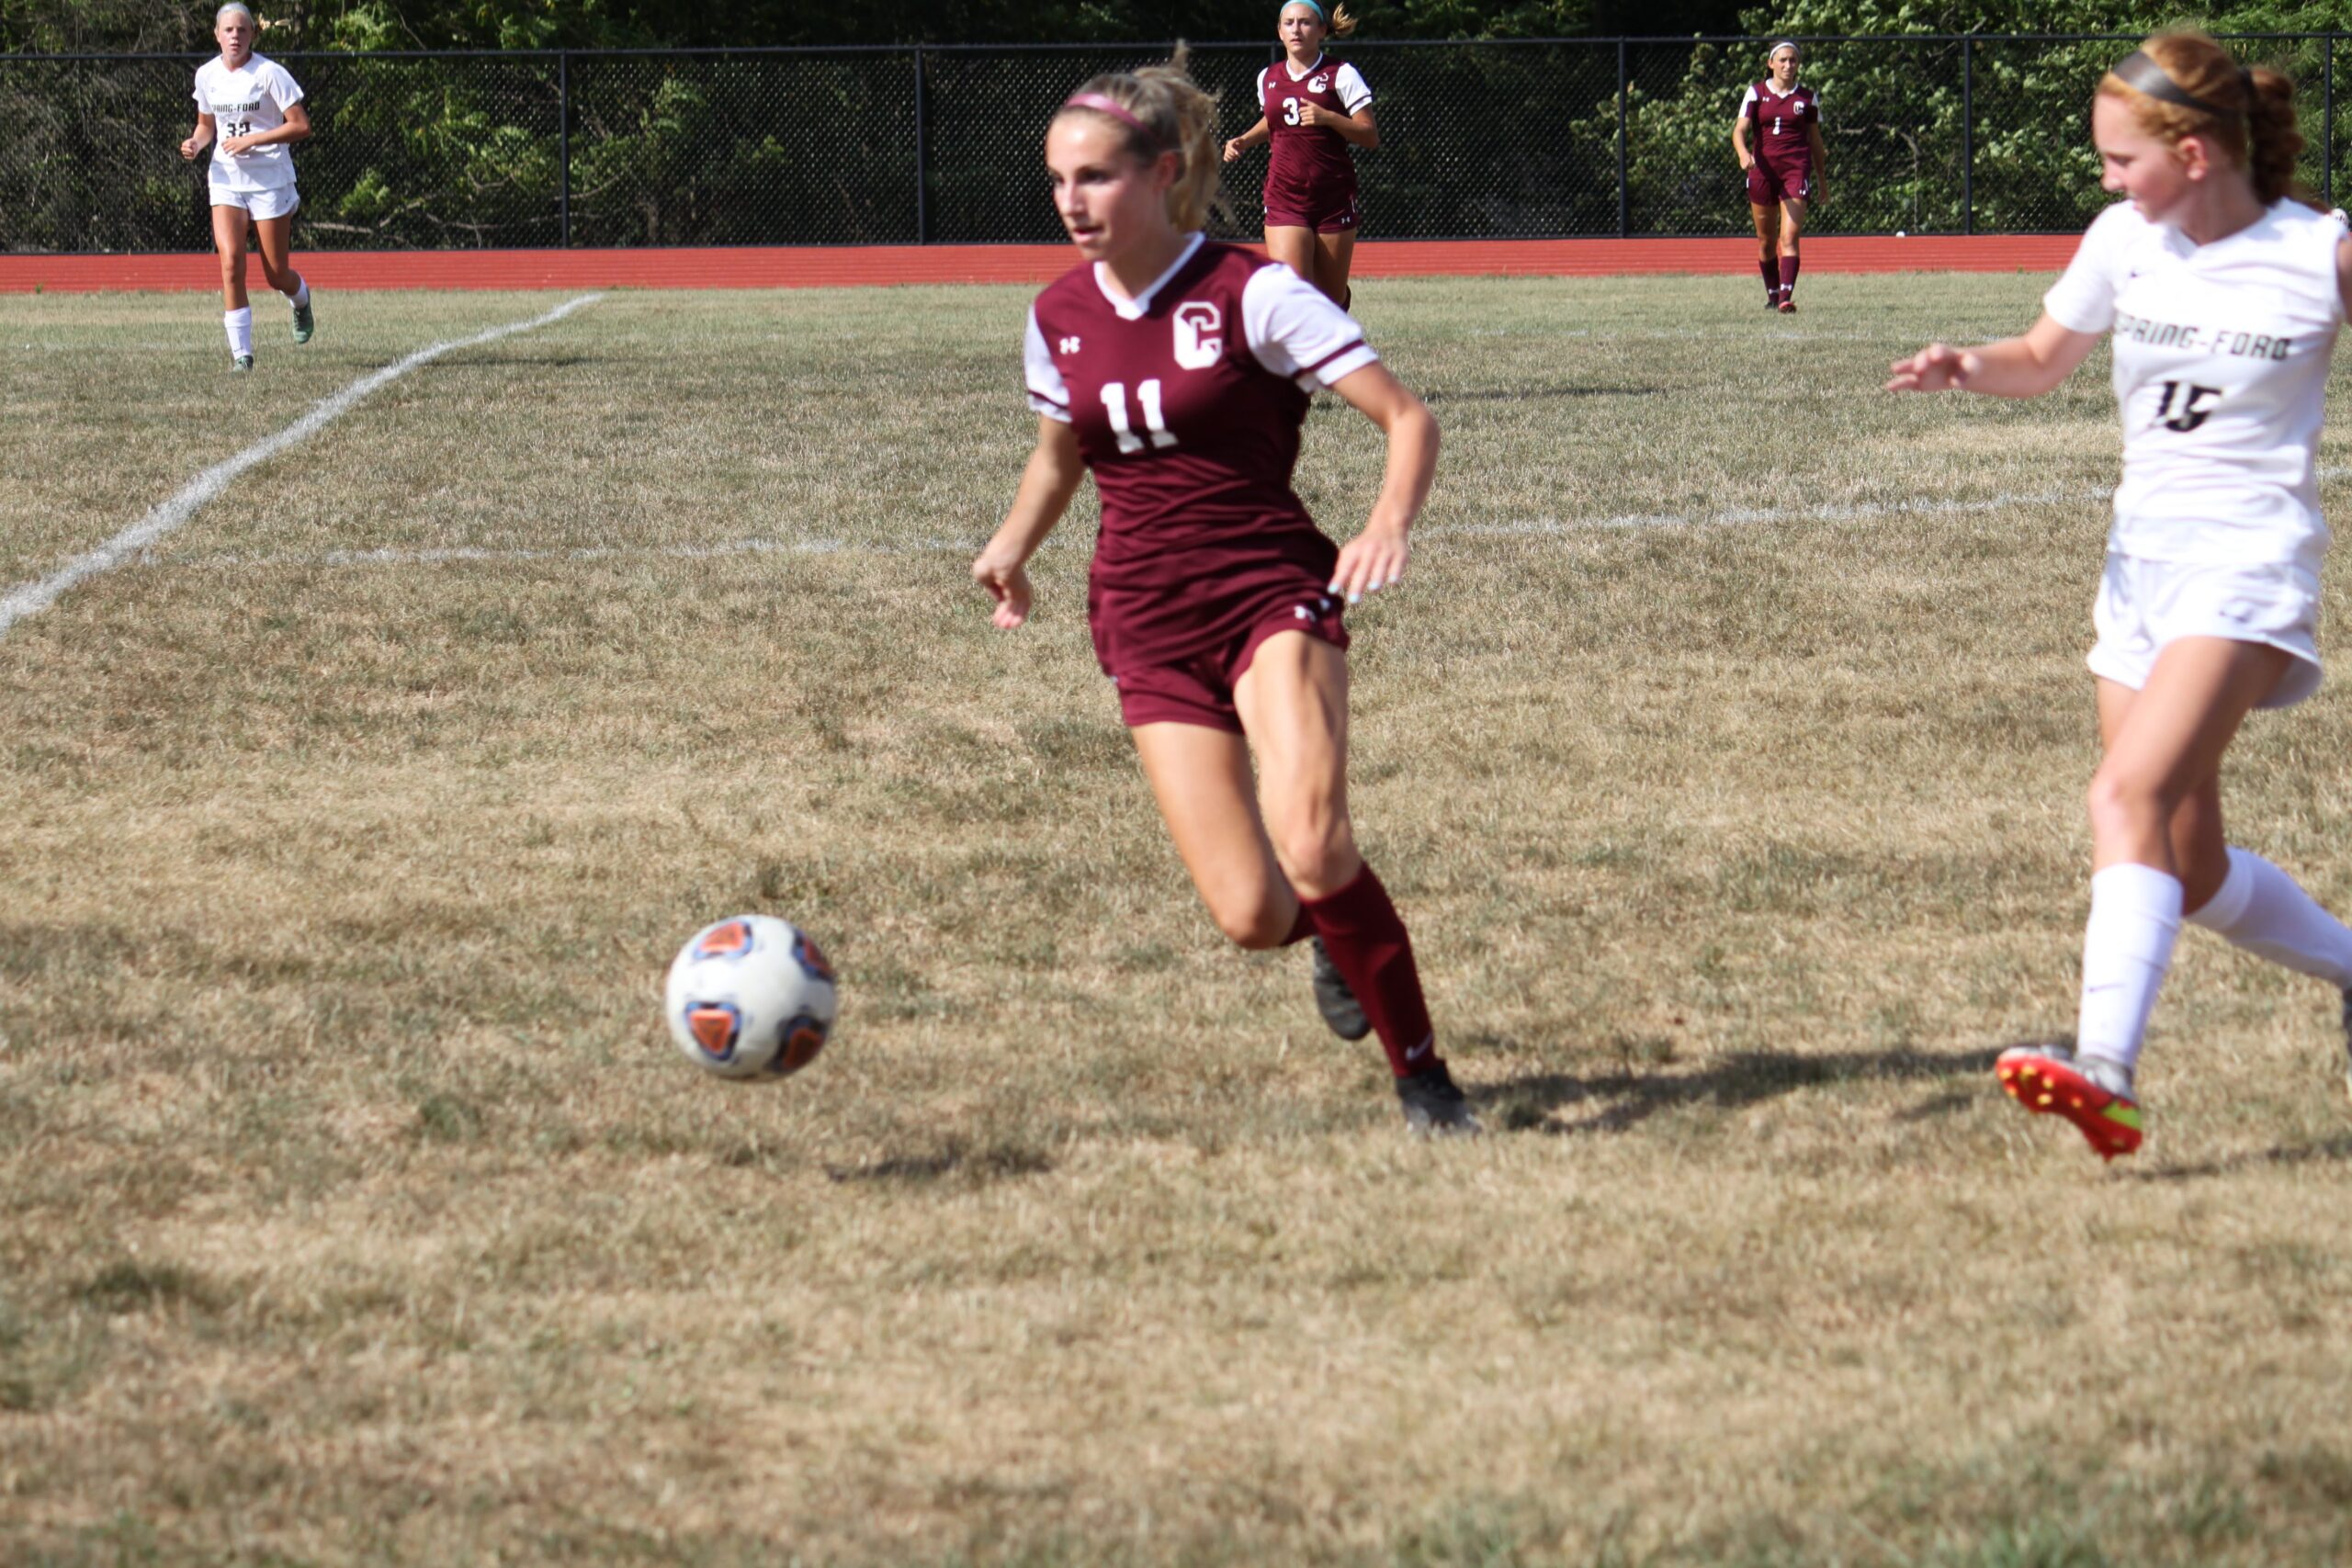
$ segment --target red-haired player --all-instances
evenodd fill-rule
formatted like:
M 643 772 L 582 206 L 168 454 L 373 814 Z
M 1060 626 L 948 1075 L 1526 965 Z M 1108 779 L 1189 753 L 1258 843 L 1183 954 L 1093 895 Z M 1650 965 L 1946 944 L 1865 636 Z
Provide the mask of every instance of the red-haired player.
M 2297 705 L 2317 690 L 2321 565 L 2331 538 L 2321 511 L 2317 455 L 2334 347 L 2352 301 L 2352 238 L 2294 195 L 2301 137 L 2293 83 L 2273 70 L 2245 70 L 2209 36 L 2178 31 L 2152 37 L 2099 79 L 2089 119 L 2106 190 L 2121 197 L 2092 224 L 2026 333 L 1963 351 L 1938 343 L 1894 365 L 1889 389 L 2030 397 L 2055 389 L 2107 338 L 2125 440 L 2090 654 L 2104 754 L 2087 792 L 2094 854 L 2075 1042 L 2006 1050 L 1996 1066 L 2001 1084 L 2028 1110 L 2064 1116 L 2107 1158 L 2136 1150 L 2144 1131 L 2134 1077 L 2149 1020 L 2184 921 L 2208 928 L 2246 951 L 2339 988 L 2347 1042 L 2352 1042 L 2352 933 L 2276 864 L 2227 840 L 2221 773 L 2232 740 L 2253 710 Z M 2214 1064 L 2228 1093 L 2244 1063 Z
M 1360 215 L 1351 147 L 1375 148 L 1380 144 L 1370 88 L 1353 64 L 1330 62 L 1322 51 L 1327 37 L 1350 37 L 1358 24 L 1343 6 L 1335 6 L 1327 20 L 1319 0 L 1288 0 L 1278 15 L 1278 33 L 1286 58 L 1261 72 L 1257 85 L 1261 117 L 1250 130 L 1224 144 L 1225 161 L 1236 161 L 1244 151 L 1271 141 L 1272 148 L 1264 187 L 1264 238 L 1268 253 L 1345 308 L 1352 298 L 1348 279 Z
M 1477 1122 L 1438 1054 L 1406 927 L 1353 840 L 1346 796 L 1348 683 L 1343 605 L 1399 579 L 1408 560 L 1408 532 L 1431 485 L 1439 439 L 1434 419 L 1376 357 L 1351 318 L 1287 268 L 1200 234 L 1219 173 L 1211 101 L 1187 78 L 1181 59 L 1171 66 L 1093 78 L 1059 108 L 1047 132 L 1045 153 L 1060 219 L 1086 261 L 1038 295 L 1026 330 L 1026 389 L 1040 418 L 1037 440 L 1009 514 L 972 567 L 1008 630 L 1027 619 L 1033 595 L 1025 567 L 1091 469 L 1102 514 L 1089 587 L 1089 628 L 1178 852 L 1220 929 L 1247 949 L 1318 939 L 1316 995 L 1328 1023 L 1345 1037 L 1378 1032 L 1409 1125 L 1419 1132 L 1475 1133 Z M 1386 476 L 1364 530 L 1342 550 L 1318 530 L 1290 484 L 1313 387 L 1329 387 L 1387 433 Z
M 1797 81 L 1803 53 L 1793 41 L 1776 43 L 1768 55 L 1770 76 L 1748 86 L 1733 126 L 1732 141 L 1746 180 L 1753 223 L 1759 242 L 1759 267 L 1767 291 L 1767 306 L 1787 313 L 1794 310 L 1793 290 L 1799 269 L 1799 242 L 1810 203 L 1826 198 L 1821 172 L 1826 162 L 1820 130 L 1819 93 Z M 1755 125 L 1758 142 L 1752 151 L 1748 143 L 1748 128 Z

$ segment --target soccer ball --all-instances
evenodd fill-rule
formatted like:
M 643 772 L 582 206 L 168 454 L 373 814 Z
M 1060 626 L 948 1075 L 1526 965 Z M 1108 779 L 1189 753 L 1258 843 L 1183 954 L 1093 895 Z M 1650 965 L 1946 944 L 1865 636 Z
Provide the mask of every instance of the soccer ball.
M 669 968 L 665 989 L 665 1016 L 673 1039 L 686 1057 L 715 1076 L 738 1079 L 781 1079 L 806 1066 L 824 1046 L 838 1010 L 834 972 L 815 942 L 787 921 L 765 915 L 741 915 L 709 925 L 686 942 Z

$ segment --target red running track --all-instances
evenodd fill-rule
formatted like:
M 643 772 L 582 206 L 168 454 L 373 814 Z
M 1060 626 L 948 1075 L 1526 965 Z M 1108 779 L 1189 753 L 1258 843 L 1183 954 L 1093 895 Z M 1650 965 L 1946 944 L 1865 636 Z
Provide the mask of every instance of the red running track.
M 297 252 L 301 272 L 322 289 L 571 289 L 615 288 L 760 288 L 964 283 L 1044 284 L 1077 260 L 1070 246 L 1049 244 L 984 246 L 767 247 L 685 249 L 350 252 Z M 1758 253 L 1751 238 L 1456 242 L 1366 242 L 1355 252 L 1354 277 L 1504 276 L 1588 276 L 1657 274 L 1752 275 Z M 2072 257 L 2076 235 L 1888 238 L 1808 237 L 1803 252 L 1808 273 L 2057 271 Z M 217 261 L 208 253 L 0 256 L 0 293 L 210 290 L 218 287 Z

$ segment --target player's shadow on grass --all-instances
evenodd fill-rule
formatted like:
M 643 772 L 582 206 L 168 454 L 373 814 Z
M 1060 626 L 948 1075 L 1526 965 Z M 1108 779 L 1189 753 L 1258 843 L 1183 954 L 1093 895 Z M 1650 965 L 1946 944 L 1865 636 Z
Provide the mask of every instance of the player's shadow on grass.
M 2266 1150 L 2245 1151 L 2211 1160 L 2175 1166 L 2141 1166 L 2115 1173 L 2121 1179 L 2145 1183 L 2177 1183 L 2245 1172 L 2266 1168 L 2342 1162 L 2352 1157 L 2352 1134 L 2341 1134 L 2311 1144 L 2276 1146 Z
M 1626 1067 L 1589 1074 L 1542 1073 L 1504 1080 L 1476 1096 L 1491 1122 L 1505 1130 L 1536 1130 L 1560 1136 L 1624 1132 L 1663 1111 L 1701 1104 L 1736 1111 L 1799 1090 L 1831 1085 L 1943 1080 L 1988 1073 L 1998 1053 L 1993 1049 L 1935 1055 L 1908 1050 L 1804 1055 L 1770 1051 L 1739 1053 L 1691 1073 L 1644 1072 Z M 1976 1097 L 1962 1091 L 1950 1091 L 1896 1114 L 1900 1119 L 1921 1120 L 1962 1109 Z M 1563 1119 L 1557 1112 L 1590 1111 Z
M 543 355 L 469 355 L 462 358 L 450 360 L 440 373 L 476 368 L 525 367 L 536 369 L 567 368 L 605 362 L 603 356 L 576 353 Z
M 928 1152 L 890 1156 L 856 1166 L 826 1165 L 825 1175 L 833 1183 L 923 1188 L 941 1183 L 972 1187 L 1053 1171 L 1057 1163 L 1042 1150 L 1018 1138 L 992 1138 L 976 1146 L 953 1136 Z

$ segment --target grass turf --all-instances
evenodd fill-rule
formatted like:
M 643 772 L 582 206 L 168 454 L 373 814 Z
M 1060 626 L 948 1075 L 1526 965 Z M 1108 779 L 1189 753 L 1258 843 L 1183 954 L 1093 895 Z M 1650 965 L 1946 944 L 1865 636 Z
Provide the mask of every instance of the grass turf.
M 633 296 L 422 369 L 242 482 L 182 531 L 0 641 L 0 1557 L 41 1562 L 1878 1563 L 2325 1562 L 2352 1552 L 2352 1224 L 2335 998 L 2197 935 L 2185 940 L 2148 1056 L 2149 1149 L 2113 1170 L 1995 1090 L 1990 1052 L 2069 1021 L 2086 848 L 2078 798 L 2095 755 L 2084 648 L 2117 444 L 2101 358 L 2040 403 L 1888 399 L 1874 389 L 1897 352 L 2030 321 L 2041 278 L 1819 278 L 1792 322 L 1730 281 L 1375 283 L 1361 292 L 1369 331 L 1445 425 L 1446 457 L 1407 585 L 1356 614 L 1355 814 L 1414 930 L 1443 1042 L 1498 1134 L 1465 1147 L 1407 1142 L 1374 1053 L 1320 1032 L 1299 953 L 1244 957 L 1219 943 L 1165 843 L 1081 627 L 1087 500 L 1040 560 L 1040 618 L 998 636 L 963 568 L 1008 497 L 1033 428 L 1018 395 L 1019 290 Z M 0 584 L 103 541 L 194 473 L 408 349 L 544 310 L 537 296 L 322 298 L 320 341 L 231 383 L 209 305 L 189 299 L 2 299 Z M 679 940 L 733 909 L 776 911 L 816 931 L 844 974 L 844 1023 L 815 1068 L 772 1091 L 704 1080 L 661 1037 L 657 980 Z M 2352 710 L 2335 690 L 2248 727 L 2228 780 L 2235 832 L 2351 909 Z M 1377 433 L 1328 400 L 1311 415 L 1301 492 L 1344 536 L 1378 479 Z

